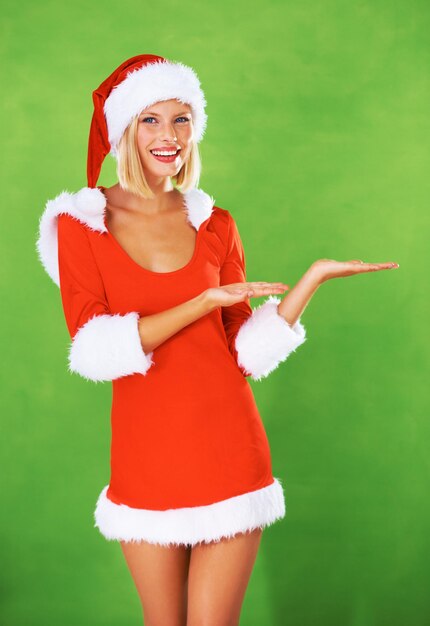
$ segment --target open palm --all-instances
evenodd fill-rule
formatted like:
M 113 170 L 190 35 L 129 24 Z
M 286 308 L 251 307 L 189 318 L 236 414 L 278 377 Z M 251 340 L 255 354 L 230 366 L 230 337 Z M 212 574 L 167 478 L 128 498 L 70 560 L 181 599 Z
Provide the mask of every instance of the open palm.
M 329 259 L 320 259 L 314 263 L 314 268 L 321 276 L 322 281 L 340 277 L 345 277 L 357 274 L 382 270 L 398 268 L 398 264 L 393 262 L 379 263 L 366 263 L 360 260 L 340 261 Z
M 258 282 L 253 282 L 235 283 L 215 288 L 208 289 L 208 293 L 211 299 L 218 306 L 230 306 L 251 297 L 256 298 L 274 294 L 282 294 L 290 287 L 284 283 L 280 282 L 273 283 L 256 281 Z

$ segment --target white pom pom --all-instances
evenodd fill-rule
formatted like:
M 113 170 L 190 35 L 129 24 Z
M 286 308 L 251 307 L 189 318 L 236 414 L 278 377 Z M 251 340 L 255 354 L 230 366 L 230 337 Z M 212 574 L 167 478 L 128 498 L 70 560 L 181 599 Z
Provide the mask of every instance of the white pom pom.
M 97 188 L 84 187 L 74 194 L 74 205 L 78 211 L 89 216 L 95 216 L 103 214 L 106 203 L 106 199 L 103 193 Z

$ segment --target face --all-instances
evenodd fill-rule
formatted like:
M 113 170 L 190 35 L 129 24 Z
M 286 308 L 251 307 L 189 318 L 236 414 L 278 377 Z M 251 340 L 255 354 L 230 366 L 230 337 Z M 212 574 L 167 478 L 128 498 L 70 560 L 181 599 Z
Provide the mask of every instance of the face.
M 190 155 L 194 136 L 191 106 L 174 99 L 161 101 L 151 105 L 142 111 L 139 117 L 137 136 L 139 155 L 147 178 L 167 176 L 171 177 L 178 173 Z M 157 156 L 153 154 L 153 150 L 167 152 L 177 152 L 172 156 Z

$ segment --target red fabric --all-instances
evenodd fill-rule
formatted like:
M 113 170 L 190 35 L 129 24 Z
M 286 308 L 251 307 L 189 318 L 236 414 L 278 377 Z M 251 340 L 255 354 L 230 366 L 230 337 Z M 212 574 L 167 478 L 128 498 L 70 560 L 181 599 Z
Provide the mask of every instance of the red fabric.
M 236 331 L 253 311 L 247 302 L 230 307 L 220 307 L 185 327 L 154 349 L 153 364 L 145 376 L 136 374 L 113 380 L 113 396 L 111 412 L 111 475 L 107 496 L 112 502 L 138 508 L 159 510 L 207 505 L 265 487 L 273 483 L 270 449 L 265 430 L 248 380 L 238 366 L 232 348 Z M 199 228 L 193 260 L 175 272 L 157 273 L 144 269 L 134 261 L 110 234 L 93 231 L 66 214 L 59 219 L 60 288 L 66 321 L 71 335 L 93 314 L 139 312 L 141 316 L 157 313 L 185 302 L 209 288 L 245 279 L 244 253 L 234 219 L 228 211 L 215 206 L 213 213 Z M 95 416 L 101 429 L 108 424 L 101 416 Z
M 88 230 L 78 220 L 67 214 L 61 214 L 58 218 L 58 255 L 60 282 L 60 289 L 64 312 L 69 333 L 73 339 L 78 330 L 91 318 L 95 315 L 111 314 L 107 300 L 102 279 L 92 252 L 88 238 Z
M 220 285 L 226 285 L 246 282 L 246 265 L 244 249 L 238 229 L 235 221 L 231 217 L 229 224 L 227 251 L 226 257 L 220 270 Z M 252 314 L 249 298 L 244 301 L 228 307 L 222 307 L 222 317 L 228 343 L 229 349 L 237 363 L 237 352 L 235 346 L 236 337 L 240 327 Z M 238 364 L 238 366 L 244 376 L 251 376 L 248 372 Z
M 94 106 L 94 110 L 90 127 L 87 161 L 87 174 L 88 186 L 92 188 L 96 186 L 104 158 L 109 154 L 111 147 L 108 137 L 108 132 L 106 120 L 104 113 L 104 105 L 113 88 L 120 84 L 126 77 L 129 72 L 142 67 L 150 63 L 158 61 L 165 61 L 165 58 L 155 55 L 146 54 L 135 56 L 125 61 L 106 78 L 97 89 L 93 91 L 92 97 Z

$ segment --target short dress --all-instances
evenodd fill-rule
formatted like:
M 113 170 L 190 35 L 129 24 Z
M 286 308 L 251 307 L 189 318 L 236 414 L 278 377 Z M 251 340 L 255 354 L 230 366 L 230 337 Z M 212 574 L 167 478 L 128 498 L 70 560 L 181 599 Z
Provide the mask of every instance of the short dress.
M 185 266 L 175 271 L 160 273 L 141 268 L 125 251 L 107 228 L 105 188 L 101 186 L 70 193 L 66 191 L 47 203 L 39 225 L 37 248 L 41 263 L 59 288 L 70 341 L 68 353 L 68 369 L 93 382 L 112 381 L 110 477 L 97 498 L 94 515 L 95 525 L 107 540 L 148 542 L 161 545 L 192 545 L 215 541 L 269 525 L 285 516 L 285 498 L 280 479 L 273 476 L 269 444 L 248 378 L 261 381 L 305 341 L 305 331 L 300 319 L 291 327 L 276 309 L 281 299 L 271 295 L 258 307 L 252 310 L 249 299 L 228 307 L 219 307 L 178 331 L 150 353 L 144 353 L 138 331 L 138 319 L 182 304 L 210 288 L 246 281 L 245 254 L 236 223 L 229 211 L 214 205 L 214 199 L 198 187 L 183 193 L 184 212 L 197 233 L 194 255 Z

